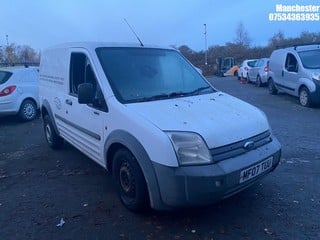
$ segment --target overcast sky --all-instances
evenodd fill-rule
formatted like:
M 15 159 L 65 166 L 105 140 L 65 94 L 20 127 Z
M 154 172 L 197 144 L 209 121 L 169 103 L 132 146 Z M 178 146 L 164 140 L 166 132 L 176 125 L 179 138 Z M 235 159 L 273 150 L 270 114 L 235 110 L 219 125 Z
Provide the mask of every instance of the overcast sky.
M 161 0 L 157 1 L 149 0 L 1 0 L 0 17 L 0 45 L 6 45 L 6 34 L 10 43 L 21 45 L 28 45 L 39 50 L 59 43 L 77 41 L 136 42 L 136 39 L 125 22 L 125 17 L 145 44 L 167 45 L 186 45 L 197 51 L 204 49 L 204 22 L 207 26 L 207 38 L 208 46 L 219 45 L 234 41 L 236 28 L 241 21 L 248 32 L 253 46 L 263 46 L 267 44 L 268 39 L 281 29 L 287 38 L 297 36 L 303 31 L 320 32 L 320 21 L 290 22 L 271 22 L 268 17 L 269 13 L 275 12 L 276 4 L 304 4 L 320 5 L 319 0 L 232 0 Z

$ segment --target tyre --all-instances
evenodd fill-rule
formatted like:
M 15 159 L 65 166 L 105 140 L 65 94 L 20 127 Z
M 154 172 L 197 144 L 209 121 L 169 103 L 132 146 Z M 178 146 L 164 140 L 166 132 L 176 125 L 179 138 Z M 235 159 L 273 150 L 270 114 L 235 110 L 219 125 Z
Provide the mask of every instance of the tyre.
M 256 81 L 256 85 L 257 87 L 261 87 L 262 85 L 261 77 L 258 75 Z
M 27 99 L 28 100 L 24 100 L 21 105 L 18 114 L 19 118 L 23 121 L 30 121 L 36 118 L 37 114 L 37 107 L 35 102 L 31 100 Z
M 301 105 L 305 107 L 309 107 L 312 106 L 311 98 L 310 96 L 310 92 L 307 87 L 302 87 L 299 92 L 299 100 Z
M 130 151 L 124 148 L 120 148 L 115 154 L 113 158 L 113 176 L 120 199 L 124 206 L 128 209 L 135 212 L 139 212 L 145 210 L 148 205 L 149 207 L 148 194 L 147 187 L 145 179 L 141 169 L 137 161 Z
M 46 140 L 49 146 L 53 149 L 57 149 L 61 148 L 64 142 L 64 139 L 58 135 L 54 128 L 50 118 L 49 115 L 45 115 L 43 119 L 44 125 L 44 131 Z
M 278 91 L 276 88 L 272 79 L 269 79 L 268 82 L 268 89 L 270 94 L 275 95 L 279 92 Z

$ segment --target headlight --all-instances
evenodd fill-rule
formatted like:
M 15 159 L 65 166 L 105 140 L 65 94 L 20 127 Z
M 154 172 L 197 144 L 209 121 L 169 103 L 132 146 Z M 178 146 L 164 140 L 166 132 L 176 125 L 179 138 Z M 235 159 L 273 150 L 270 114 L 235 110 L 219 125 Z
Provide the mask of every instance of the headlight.
M 195 133 L 189 132 L 167 132 L 168 135 L 173 145 L 180 165 L 193 165 L 208 164 L 212 162 L 211 155 L 207 146 L 201 136 Z
M 320 73 L 316 72 L 312 73 L 312 79 L 320 81 Z

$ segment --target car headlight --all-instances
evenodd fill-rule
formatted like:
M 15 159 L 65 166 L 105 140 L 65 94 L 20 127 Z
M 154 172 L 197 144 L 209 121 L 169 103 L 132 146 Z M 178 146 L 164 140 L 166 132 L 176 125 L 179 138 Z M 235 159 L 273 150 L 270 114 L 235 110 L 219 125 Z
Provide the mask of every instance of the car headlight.
M 195 133 L 189 132 L 166 132 L 168 135 L 174 147 L 177 157 L 178 161 L 180 165 L 195 165 L 208 164 L 212 162 L 212 158 L 208 148 L 201 136 Z
M 312 73 L 312 79 L 320 81 L 320 73 L 316 72 Z

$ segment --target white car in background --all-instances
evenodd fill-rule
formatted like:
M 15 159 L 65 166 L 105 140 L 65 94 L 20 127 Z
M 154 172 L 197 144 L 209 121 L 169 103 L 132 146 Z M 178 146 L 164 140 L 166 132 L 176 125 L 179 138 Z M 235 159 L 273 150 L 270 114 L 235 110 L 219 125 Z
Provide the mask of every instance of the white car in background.
M 240 80 L 242 78 L 247 79 L 248 75 L 248 73 L 249 69 L 250 69 L 254 67 L 257 61 L 257 59 L 247 59 L 246 61 L 245 59 L 239 67 L 238 74 L 238 79 Z
M 8 68 L 0 68 L 0 116 L 9 115 L 18 115 L 21 120 L 25 121 L 29 121 L 34 119 L 37 115 L 37 111 L 39 108 L 39 69 L 35 67 L 12 67 Z
M 248 73 L 248 77 L 247 81 L 250 82 L 255 82 L 256 86 L 259 87 L 267 83 L 267 77 L 269 66 L 268 68 L 269 62 L 269 58 L 262 58 L 258 60 L 253 68 L 249 69 Z

